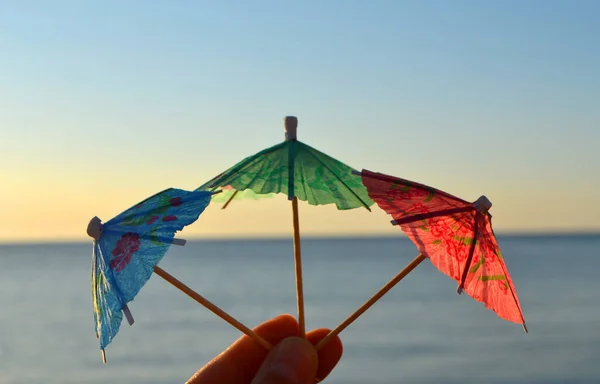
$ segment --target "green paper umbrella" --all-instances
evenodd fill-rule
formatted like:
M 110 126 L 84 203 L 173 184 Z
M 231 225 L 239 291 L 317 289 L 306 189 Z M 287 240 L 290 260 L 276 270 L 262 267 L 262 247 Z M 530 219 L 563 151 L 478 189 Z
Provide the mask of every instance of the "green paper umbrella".
M 223 193 L 213 198 L 225 203 L 224 208 L 235 198 L 256 198 L 271 196 L 280 193 L 286 194 L 293 204 L 294 250 L 299 321 L 301 336 L 305 336 L 305 329 L 300 242 L 297 200 L 303 200 L 312 205 L 320 205 L 335 204 L 340 211 L 363 207 L 370 211 L 370 206 L 374 204 L 362 182 L 361 177 L 353 174 L 351 167 L 297 140 L 296 136 L 297 117 L 289 116 L 284 119 L 285 125 L 285 141 L 257 153 L 244 159 L 198 188 L 197 190 L 209 190 L 224 189 Z

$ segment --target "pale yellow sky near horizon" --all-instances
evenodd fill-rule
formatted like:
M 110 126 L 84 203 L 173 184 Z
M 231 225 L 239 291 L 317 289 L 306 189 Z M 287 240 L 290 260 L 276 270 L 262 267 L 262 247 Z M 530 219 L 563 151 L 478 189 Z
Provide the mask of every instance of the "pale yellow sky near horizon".
M 215 174 L 205 172 L 202 181 L 191 184 L 189 173 L 175 170 L 168 172 L 164 178 L 154 178 L 140 169 L 137 173 L 117 169 L 106 174 L 89 172 L 84 169 L 59 173 L 41 168 L 35 171 L 10 173 L 4 177 L 5 183 L 0 194 L 0 243 L 28 242 L 79 241 L 89 240 L 85 232 L 89 219 L 96 215 L 106 221 L 152 194 L 169 187 L 192 189 Z M 552 191 L 540 183 L 539 192 L 531 187 L 525 190 L 515 183 L 513 189 L 507 184 L 489 185 L 486 194 L 494 204 L 491 211 L 496 232 L 599 231 L 598 219 L 600 210 L 591 193 L 577 196 L 577 207 L 589 207 L 588 211 L 573 215 L 571 211 L 573 207 L 572 196 L 567 196 L 559 190 Z M 177 235 L 183 238 L 280 237 L 292 234 L 291 205 L 284 195 L 278 195 L 273 198 L 258 200 L 236 200 L 224 211 L 220 203 L 212 203 L 196 222 Z M 401 231 L 389 223 L 390 217 L 374 205 L 371 212 L 361 209 L 339 211 L 333 206 L 311 206 L 304 202 L 299 202 L 301 235 L 311 236 L 378 235 L 402 235 Z M 480 194 L 477 187 L 463 181 L 431 175 L 429 184 L 466 199 L 475 200 Z M 425 176 L 418 181 L 429 182 Z

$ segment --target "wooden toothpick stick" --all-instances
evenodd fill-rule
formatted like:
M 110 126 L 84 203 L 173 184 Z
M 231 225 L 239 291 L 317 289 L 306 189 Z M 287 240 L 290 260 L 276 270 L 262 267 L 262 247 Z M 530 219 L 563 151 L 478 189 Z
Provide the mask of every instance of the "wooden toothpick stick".
M 294 239 L 294 257 L 296 285 L 298 320 L 300 337 L 305 338 L 306 331 L 305 320 L 303 285 L 302 271 L 300 237 L 298 205 L 298 200 L 295 194 L 295 165 L 295 156 L 294 151 L 290 150 L 288 154 L 288 198 L 292 203 Z M 285 140 L 293 142 L 297 140 L 297 131 L 298 119 L 294 116 L 286 116 L 284 120 L 285 136 Z
M 319 342 L 315 347 L 318 352 L 321 349 L 330 341 L 352 323 L 361 315 L 365 312 L 399 282 L 423 261 L 426 259 L 426 256 L 420 254 L 414 259 L 392 279 L 387 283 L 376 293 L 360 307 Z
M 300 238 L 299 228 L 298 207 L 297 197 L 294 197 L 292 201 L 293 215 L 294 239 L 294 258 L 296 282 L 297 303 L 298 317 L 300 337 L 304 338 L 306 330 L 305 321 L 303 287 L 303 285 L 301 255 Z
M 190 288 L 161 268 L 157 266 L 154 267 L 154 272 L 168 282 L 208 309 L 216 315 L 243 333 L 249 336 L 259 344 L 268 350 L 272 349 L 272 345 L 263 338 L 250 329 L 228 314 L 223 310 Z
M 220 308 L 190 288 L 173 276 L 158 266 L 154 266 L 154 272 L 168 282 L 208 309 L 216 315 L 243 333 L 250 337 L 259 344 L 268 350 L 272 349 L 272 345 L 263 338 L 237 320 Z M 173 238 L 172 243 L 174 245 L 185 246 L 186 240 L 179 238 Z
M 238 191 L 239 190 L 235 190 L 228 200 L 227 201 L 222 207 L 221 209 L 223 210 L 227 208 L 227 207 L 235 197 L 237 195 Z

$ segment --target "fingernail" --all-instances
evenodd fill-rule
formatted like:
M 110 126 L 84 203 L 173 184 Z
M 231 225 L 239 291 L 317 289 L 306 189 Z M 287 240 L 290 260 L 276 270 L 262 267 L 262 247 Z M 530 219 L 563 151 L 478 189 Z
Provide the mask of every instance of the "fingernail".
M 266 358 L 255 379 L 252 383 L 257 384 L 283 383 L 288 384 L 304 384 L 314 380 L 317 368 L 318 360 L 317 354 L 313 346 L 306 340 L 299 338 L 289 338 L 284 340 L 274 348 Z

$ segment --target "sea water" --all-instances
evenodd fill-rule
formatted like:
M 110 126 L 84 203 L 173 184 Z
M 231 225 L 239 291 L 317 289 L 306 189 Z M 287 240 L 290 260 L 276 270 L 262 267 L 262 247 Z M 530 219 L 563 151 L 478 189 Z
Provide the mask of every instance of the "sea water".
M 504 321 L 478 302 L 456 292 L 456 283 L 425 261 L 340 335 L 344 345 L 343 357 L 325 384 L 458 383 L 600 383 L 600 236 L 499 236 L 499 242 L 522 305 L 530 333 L 525 335 L 520 325 Z M 238 331 L 155 275 L 129 306 L 136 321 L 132 328 L 125 323 L 106 351 L 108 363 L 103 365 L 94 329 L 90 287 L 91 243 L 0 246 L 0 383 L 93 384 L 181 383 L 241 335 Z M 184 247 L 172 247 L 159 265 L 250 327 L 282 313 L 297 314 L 292 241 L 282 240 L 191 241 Z M 303 239 L 302 249 L 307 328 L 334 327 L 416 256 L 415 246 L 405 238 Z

